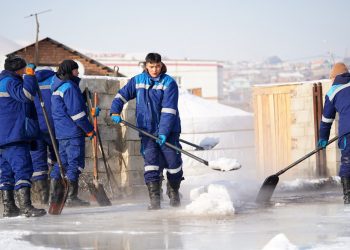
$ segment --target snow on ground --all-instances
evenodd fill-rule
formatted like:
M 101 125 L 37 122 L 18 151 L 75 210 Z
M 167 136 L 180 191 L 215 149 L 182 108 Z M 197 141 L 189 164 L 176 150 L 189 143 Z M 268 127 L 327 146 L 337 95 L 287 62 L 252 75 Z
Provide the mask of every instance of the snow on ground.
M 186 206 L 186 211 L 192 214 L 199 215 L 213 215 L 211 214 L 220 215 L 232 215 L 235 211 L 229 194 L 225 186 L 216 184 L 212 184 L 207 187 L 202 186 L 195 189 L 191 190 L 190 196 L 192 201 L 189 205 Z
M 268 242 L 268 244 L 261 250 L 297 250 L 297 247 L 290 243 L 290 242 L 286 236 L 283 234 L 281 233 L 277 235 L 272 239 Z
M 10 230 L 12 231 L 1 231 L 0 236 L 0 249 L 3 250 L 15 250 L 22 249 L 29 250 L 54 249 L 56 248 L 39 247 L 35 246 L 27 241 L 23 241 L 22 237 L 31 233 L 30 231 L 29 231 Z M 25 219 L 24 216 L 23 219 Z

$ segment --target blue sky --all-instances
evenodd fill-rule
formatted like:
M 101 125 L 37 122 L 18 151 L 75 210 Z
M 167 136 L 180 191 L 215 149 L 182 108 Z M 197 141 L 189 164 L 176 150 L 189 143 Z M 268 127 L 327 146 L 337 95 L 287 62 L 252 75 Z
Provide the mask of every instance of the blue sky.
M 40 28 L 40 39 L 48 36 L 73 48 L 85 51 L 133 53 L 144 53 L 155 51 L 174 59 L 187 57 L 193 59 L 246 60 L 263 59 L 269 56 L 276 55 L 283 59 L 290 60 L 320 56 L 329 57 L 331 53 L 339 58 L 350 55 L 350 33 L 349 29 L 350 1 L 346 0 L 203 0 L 178 0 L 174 1 L 162 0 L 143 1 L 131 0 L 101 0 L 95 1 L 91 0 L 79 1 L 65 0 L 55 1 L 32 0 L 28 1 L 5 1 L 1 2 L 0 29 L 0 35 L 12 40 L 23 44 L 35 42 L 35 18 L 23 18 L 34 12 L 52 9 L 52 11 L 39 16 Z

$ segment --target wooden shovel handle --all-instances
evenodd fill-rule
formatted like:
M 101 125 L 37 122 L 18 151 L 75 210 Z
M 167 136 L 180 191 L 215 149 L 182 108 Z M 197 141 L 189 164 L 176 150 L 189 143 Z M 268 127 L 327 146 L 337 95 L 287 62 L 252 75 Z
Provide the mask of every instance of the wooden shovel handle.
M 93 148 L 94 166 L 93 171 L 94 175 L 94 179 L 97 180 L 98 180 L 98 163 L 97 146 L 97 136 L 94 136 L 93 141 Z M 93 120 L 94 126 L 95 135 L 97 135 L 98 126 L 97 123 L 97 116 L 95 115 Z M 94 94 L 94 104 L 95 112 L 98 105 L 98 96 L 96 92 Z

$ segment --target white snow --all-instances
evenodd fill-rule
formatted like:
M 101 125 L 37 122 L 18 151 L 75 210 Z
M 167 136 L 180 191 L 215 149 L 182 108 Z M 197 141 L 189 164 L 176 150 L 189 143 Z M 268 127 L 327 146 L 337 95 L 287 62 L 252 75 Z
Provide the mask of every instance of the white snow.
M 295 245 L 291 244 L 287 237 L 284 234 L 280 233 L 270 240 L 267 245 L 266 244 L 262 250 L 296 250 L 298 249 Z
M 230 215 L 234 214 L 235 210 L 229 194 L 225 186 L 216 184 L 212 184 L 207 187 L 202 186 L 191 190 L 190 195 L 192 202 L 186 206 L 186 212 L 196 215 Z
M 237 170 L 241 168 L 241 164 L 235 159 L 223 158 L 219 158 L 219 159 L 211 161 L 209 161 L 209 165 L 212 169 L 224 171 Z
M 280 189 L 284 191 L 294 191 L 302 189 L 305 190 L 314 190 L 327 186 L 334 186 L 338 184 L 340 184 L 340 177 L 338 176 L 333 176 L 328 178 L 312 179 L 298 179 L 300 178 L 291 181 L 287 181 L 281 182 L 281 184 L 277 187 Z
M 206 137 L 200 141 L 199 145 L 204 148 L 204 149 L 209 150 L 215 147 L 220 141 L 220 139 L 219 138 L 211 137 Z

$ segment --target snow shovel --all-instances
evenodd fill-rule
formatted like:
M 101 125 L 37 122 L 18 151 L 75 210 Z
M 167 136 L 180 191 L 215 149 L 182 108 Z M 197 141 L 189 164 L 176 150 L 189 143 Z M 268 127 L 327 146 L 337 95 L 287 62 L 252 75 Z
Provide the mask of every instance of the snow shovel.
M 93 175 L 93 183 L 88 183 L 88 187 L 92 197 L 95 199 L 100 206 L 111 206 L 111 203 L 105 192 L 103 185 L 98 182 L 98 165 L 97 144 L 97 136 L 94 136 L 92 143 L 93 153 L 94 162 Z M 97 128 L 98 130 L 97 121 L 97 117 L 95 116 L 93 120 L 95 133 L 97 134 Z M 94 100 L 95 110 L 98 102 L 98 98 L 97 93 L 94 93 Z
M 325 148 L 321 147 L 319 147 L 314 150 L 301 158 L 275 174 L 270 176 L 266 178 L 262 185 L 256 198 L 256 202 L 259 203 L 266 203 L 270 200 L 277 185 L 279 181 L 279 175 L 283 174 L 284 173 L 288 170 L 300 163 L 311 156 Z M 337 136 L 327 142 L 326 146 L 327 146 L 335 141 L 339 139 L 339 137 Z M 345 136 L 346 134 L 342 135 Z
M 111 175 L 113 179 L 113 181 L 115 184 L 117 183 L 115 179 L 112 171 L 110 167 L 106 158 L 104 150 L 102 145 L 102 141 L 98 127 L 96 130 L 96 134 L 98 139 L 98 147 L 102 155 L 104 166 L 107 176 L 108 183 L 113 197 L 115 196 L 113 188 L 111 182 Z M 91 121 L 93 121 L 93 117 L 91 114 L 92 105 L 91 101 L 90 92 L 88 88 L 86 86 L 85 90 L 86 98 L 89 110 L 89 117 Z
M 177 147 L 174 145 L 167 142 L 165 142 L 165 145 L 172 149 L 180 152 L 200 162 L 205 165 L 210 167 L 215 170 L 221 171 L 220 169 L 216 168 L 215 168 L 209 164 L 209 162 L 186 151 Z M 145 131 L 138 128 L 132 124 L 124 120 L 122 120 L 121 123 L 153 139 L 155 140 L 159 139 L 157 137 Z M 242 166 L 237 167 L 225 168 L 224 172 L 225 171 L 230 171 L 239 169 Z
M 197 145 L 193 143 L 187 141 L 180 138 L 179 141 L 183 143 L 187 144 L 195 148 L 197 149 L 195 150 L 205 150 L 205 148 L 199 145 Z
M 62 163 L 59 154 L 57 145 L 52 130 L 52 128 L 49 121 L 46 109 L 42 96 L 41 89 L 40 91 L 40 87 L 38 84 L 38 95 L 40 103 L 41 106 L 43 111 L 45 122 L 47 126 L 50 137 L 53 147 L 54 151 L 59 167 L 61 178 L 61 179 L 64 189 L 63 195 L 58 200 L 58 202 L 50 202 L 49 211 L 48 209 L 49 214 L 55 215 L 59 215 L 62 211 L 66 201 L 68 193 L 68 185 L 67 180 L 65 177 L 65 175 Z

